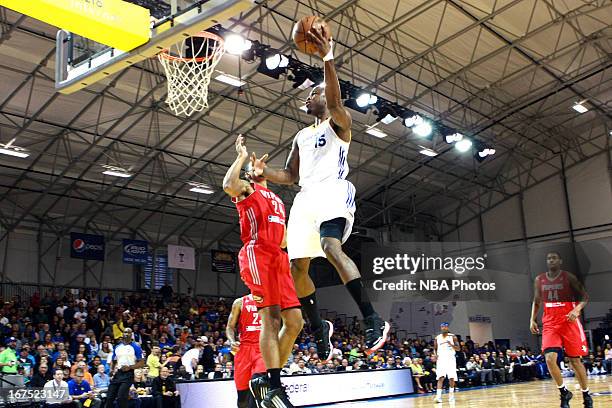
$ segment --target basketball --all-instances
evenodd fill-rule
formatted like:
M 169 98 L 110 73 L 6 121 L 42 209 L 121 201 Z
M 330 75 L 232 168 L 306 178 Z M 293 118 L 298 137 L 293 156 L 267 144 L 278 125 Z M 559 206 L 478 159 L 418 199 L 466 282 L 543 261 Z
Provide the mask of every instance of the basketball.
M 316 45 L 310 40 L 307 34 L 314 26 L 316 28 L 321 27 L 325 38 L 329 40 L 331 37 L 329 27 L 324 20 L 317 16 L 306 16 L 294 24 L 292 35 L 293 40 L 300 51 L 310 55 L 317 55 L 317 50 Z

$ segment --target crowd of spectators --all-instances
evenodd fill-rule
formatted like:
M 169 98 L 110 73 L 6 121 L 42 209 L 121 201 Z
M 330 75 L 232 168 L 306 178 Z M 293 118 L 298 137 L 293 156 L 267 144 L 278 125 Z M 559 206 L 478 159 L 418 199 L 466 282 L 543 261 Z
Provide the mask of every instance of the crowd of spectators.
M 125 329 L 129 327 L 134 331 L 134 341 L 140 344 L 146 361 L 144 368 L 135 371 L 135 382 L 129 393 L 132 400 L 162 400 L 164 408 L 176 406 L 178 398 L 174 381 L 181 380 L 233 378 L 233 356 L 225 336 L 225 326 L 233 300 L 174 295 L 171 290 L 154 295 L 133 293 L 118 296 L 92 291 L 52 290 L 42 296 L 38 292 L 27 298 L 18 296 L 1 300 L 0 317 L 0 371 L 4 374 L 22 374 L 27 386 L 43 388 L 53 385 L 66 386 L 72 403 L 79 407 L 86 400 L 87 405 L 96 408 L 104 397 L 110 381 L 110 358 Z M 305 329 L 298 338 L 292 355 L 282 371 L 286 375 L 400 368 L 411 367 L 418 393 L 434 392 L 436 359 L 431 339 L 399 339 L 393 332 L 384 348 L 369 357 L 365 355 L 362 331 L 356 318 L 348 321 L 336 319 L 333 341 L 333 359 L 324 364 L 319 358 L 313 338 Z M 461 351 L 456 354 L 460 377 L 459 386 L 486 385 L 546 378 L 548 374 L 543 356 L 526 348 L 510 349 L 496 346 L 491 342 L 480 346 L 467 337 L 461 343 Z M 585 361 L 588 372 L 594 375 L 612 373 L 612 346 L 608 343 L 605 349 L 598 347 Z M 569 365 L 560 362 L 564 375 L 572 375 Z

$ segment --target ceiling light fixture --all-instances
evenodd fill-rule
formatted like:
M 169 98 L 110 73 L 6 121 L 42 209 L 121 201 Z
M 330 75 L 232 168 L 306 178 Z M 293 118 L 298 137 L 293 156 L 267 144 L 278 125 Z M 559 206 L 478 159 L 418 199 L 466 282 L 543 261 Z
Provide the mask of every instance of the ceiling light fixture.
M 133 174 L 126 170 L 122 168 L 114 166 L 108 165 L 103 165 L 103 166 L 106 170 L 103 171 L 102 174 L 115 177 L 125 178 L 129 178 L 133 176 Z
M 576 111 L 581 114 L 588 112 L 588 108 L 583 104 L 587 101 L 581 101 L 583 102 L 578 102 L 573 105 L 572 108 Z
M 237 87 L 241 87 L 245 85 L 247 83 L 239 78 L 232 75 L 227 74 L 220 72 L 220 74 L 215 77 L 215 79 L 221 82 L 223 82 L 229 85 Z
M 385 132 L 373 126 L 366 128 L 366 133 L 367 133 L 378 138 L 383 138 L 387 136 L 388 136 Z
M 422 148 L 419 152 L 419 153 L 429 157 L 434 157 L 438 155 L 439 154 L 435 151 L 431 149 L 422 146 L 418 146 Z
M 13 145 L 15 138 L 14 138 L 5 144 L 0 144 L 0 154 L 8 155 L 10 156 L 22 158 L 26 158 L 30 155 L 29 151 L 24 148 L 19 147 Z

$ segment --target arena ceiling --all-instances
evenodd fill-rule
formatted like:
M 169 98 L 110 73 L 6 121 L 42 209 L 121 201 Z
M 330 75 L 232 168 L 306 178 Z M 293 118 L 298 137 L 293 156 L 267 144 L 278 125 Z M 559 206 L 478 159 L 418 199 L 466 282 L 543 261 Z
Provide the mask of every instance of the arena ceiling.
M 376 115 L 354 113 L 353 141 L 349 155 L 350 179 L 357 186 L 357 226 L 373 228 L 393 225 L 420 226 L 437 233 L 457 227 L 452 215 L 461 207 L 476 215 L 552 175 L 593 155 L 609 152 L 612 111 L 612 2 L 608 0 L 384 0 L 276 0 L 259 2 L 250 11 L 223 23 L 224 27 L 289 53 L 310 65 L 321 63 L 295 51 L 289 37 L 294 20 L 316 13 L 329 19 L 337 44 L 335 52 L 340 77 L 492 145 L 497 153 L 480 163 L 470 154 L 460 153 L 438 137 L 431 141 L 419 138 L 401 124 L 381 125 L 389 136 L 380 140 L 364 132 L 376 119 Z M 257 66 L 226 54 L 217 70 L 240 76 L 248 82 L 240 95 L 235 88 L 216 81 L 211 82 L 210 109 L 186 119 L 176 118 L 165 105 L 165 79 L 156 60 L 145 61 L 89 88 L 68 96 L 54 92 L 55 28 L 0 7 L 0 144 L 16 138 L 15 144 L 33 152 L 27 160 L 0 155 L 0 222 L 4 230 L 24 228 L 64 234 L 75 229 L 104 233 L 113 238 L 139 236 L 161 245 L 177 238 L 204 249 L 216 243 L 233 246 L 238 239 L 235 210 L 220 187 L 224 173 L 235 156 L 233 144 L 237 133 L 246 133 L 249 150 L 272 155 L 271 165 L 283 166 L 295 132 L 312 122 L 299 108 L 308 93 L 292 88 L 292 82 L 285 77 L 275 80 L 256 72 Z M 130 169 L 134 176 L 128 180 L 101 175 L 105 163 Z M 210 196 L 189 192 L 189 180 L 209 184 L 217 190 Z M 289 206 L 298 188 L 276 188 Z M 590 111 L 579 115 L 570 106 L 583 100 Z M 437 150 L 437 157 L 422 156 L 419 145 Z

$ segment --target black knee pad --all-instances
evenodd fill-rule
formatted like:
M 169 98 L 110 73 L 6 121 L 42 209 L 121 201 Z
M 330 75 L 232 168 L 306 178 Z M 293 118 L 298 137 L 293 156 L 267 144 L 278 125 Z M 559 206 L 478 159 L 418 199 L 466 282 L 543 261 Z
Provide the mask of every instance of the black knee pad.
M 346 219 L 342 217 L 329 220 L 324 222 L 320 226 L 320 234 L 321 238 L 326 237 L 335 238 L 341 241 L 344 234 L 346 223 Z

